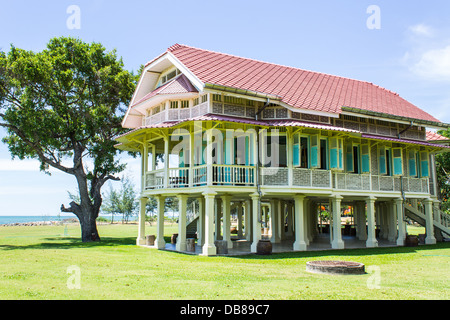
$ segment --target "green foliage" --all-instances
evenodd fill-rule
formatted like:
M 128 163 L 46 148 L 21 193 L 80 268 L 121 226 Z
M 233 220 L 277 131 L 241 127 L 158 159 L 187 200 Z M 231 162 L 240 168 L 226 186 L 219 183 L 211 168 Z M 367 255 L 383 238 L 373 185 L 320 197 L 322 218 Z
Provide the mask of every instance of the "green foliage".
M 441 202 L 441 209 L 445 211 L 450 211 L 450 152 L 438 153 L 435 158 L 436 162 L 437 182 L 438 184 Z M 450 137 L 450 133 L 447 129 L 447 131 L 440 131 L 439 133 L 447 137 Z
M 124 69 L 123 63 L 114 50 L 108 53 L 100 43 L 85 43 L 78 39 L 68 37 L 52 38 L 44 51 L 36 53 L 11 46 L 9 53 L 0 52 L 0 126 L 6 128 L 8 134 L 2 140 L 7 144 L 12 157 L 21 159 L 32 158 L 41 161 L 41 170 L 48 173 L 50 166 L 75 176 L 78 184 L 79 202 L 72 201 L 69 208 L 61 207 L 63 212 L 73 212 L 80 220 L 83 229 L 85 223 L 90 224 L 83 236 L 86 241 L 91 241 L 92 235 L 96 234 L 95 223 L 102 201 L 100 189 L 109 179 L 118 180 L 114 175 L 124 170 L 125 166 L 114 159 L 118 150 L 114 148 L 114 136 L 125 132 L 120 123 L 135 88 L 136 76 Z
M 137 194 L 136 190 L 134 185 L 128 177 L 123 177 L 121 181 L 121 188 L 118 190 L 113 189 L 111 185 L 109 186 L 109 190 L 105 197 L 105 200 L 102 209 L 105 213 L 108 213 L 112 215 L 112 221 L 115 214 L 122 214 L 122 222 L 128 222 L 129 218 L 137 213 L 138 203 L 136 200 Z

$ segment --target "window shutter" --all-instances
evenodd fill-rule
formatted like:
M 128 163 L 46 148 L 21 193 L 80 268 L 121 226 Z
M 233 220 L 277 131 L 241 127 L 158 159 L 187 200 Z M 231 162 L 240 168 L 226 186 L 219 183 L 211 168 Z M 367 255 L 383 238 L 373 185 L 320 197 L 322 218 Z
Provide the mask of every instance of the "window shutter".
M 320 159 L 319 136 L 317 135 L 311 135 L 310 140 L 310 156 L 311 168 L 317 168 L 320 166 L 319 159 Z
M 379 174 L 382 175 L 387 174 L 386 161 L 386 151 L 385 147 L 378 147 L 379 159 Z
M 293 166 L 300 166 L 300 139 L 299 134 L 295 134 L 294 136 L 293 143 Z
M 180 150 L 179 155 L 179 167 L 183 167 L 185 166 L 184 151 L 185 150 Z
M 346 146 L 346 168 L 347 172 L 352 172 L 354 171 L 354 167 L 353 150 L 353 145 L 352 143 L 348 143 Z
M 420 152 L 420 158 L 421 172 L 421 177 L 429 177 L 429 169 L 428 152 L 426 151 L 422 151 L 424 152 Z
M 362 173 L 370 173 L 370 148 L 368 144 L 362 144 L 361 147 L 361 169 Z
M 330 149 L 330 169 L 339 169 L 338 150 L 338 139 L 334 137 L 333 137 L 329 139 Z
M 402 148 L 394 148 L 392 149 L 393 167 L 393 174 L 396 175 L 402 175 L 403 173 L 403 168 L 402 163 L 403 165 L 402 156 Z
M 417 176 L 416 159 L 416 151 L 414 150 L 410 150 L 409 152 L 408 159 L 409 175 L 413 177 L 415 177 Z

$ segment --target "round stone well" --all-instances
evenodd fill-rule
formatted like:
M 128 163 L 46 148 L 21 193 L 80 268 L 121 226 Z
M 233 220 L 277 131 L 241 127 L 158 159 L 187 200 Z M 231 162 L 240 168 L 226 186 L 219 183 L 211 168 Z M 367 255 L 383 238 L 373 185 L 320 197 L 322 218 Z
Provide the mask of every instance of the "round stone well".
M 365 265 L 361 263 L 348 261 L 335 261 L 319 260 L 317 261 L 308 261 L 306 265 L 306 271 L 314 273 L 328 274 L 343 275 L 352 275 L 365 274 Z

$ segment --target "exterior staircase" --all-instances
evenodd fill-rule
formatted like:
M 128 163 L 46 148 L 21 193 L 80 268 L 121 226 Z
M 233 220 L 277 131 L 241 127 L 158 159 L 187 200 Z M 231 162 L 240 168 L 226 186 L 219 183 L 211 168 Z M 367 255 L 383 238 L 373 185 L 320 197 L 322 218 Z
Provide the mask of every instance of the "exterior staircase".
M 195 238 L 198 236 L 196 235 L 197 229 L 197 222 L 199 218 L 199 214 L 200 213 L 196 212 L 187 215 L 186 228 L 186 238 Z
M 434 221 L 433 219 L 434 231 L 435 237 L 437 241 L 442 241 L 450 235 L 450 215 L 447 214 L 436 208 L 434 208 Z M 423 206 L 414 205 L 408 201 L 405 205 L 405 212 L 406 216 L 423 226 L 426 226 L 426 217 Z M 437 216 L 440 219 L 436 219 Z

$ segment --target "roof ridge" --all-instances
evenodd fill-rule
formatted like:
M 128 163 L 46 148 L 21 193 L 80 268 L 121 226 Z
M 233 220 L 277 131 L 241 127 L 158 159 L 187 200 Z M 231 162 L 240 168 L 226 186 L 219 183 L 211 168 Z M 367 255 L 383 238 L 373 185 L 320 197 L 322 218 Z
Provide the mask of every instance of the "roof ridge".
M 296 67 L 289 66 L 277 63 L 270 62 L 257 59 L 244 57 L 232 54 L 206 49 L 196 47 L 188 45 L 176 43 L 169 47 L 165 52 L 172 52 L 182 47 L 184 47 L 211 53 L 220 54 L 236 58 L 249 60 L 272 65 L 280 66 L 285 68 L 314 73 L 316 74 L 320 74 L 337 78 L 365 83 L 384 90 L 397 96 L 399 96 L 398 93 L 368 81 L 343 76 L 335 75 L 328 73 L 323 72 L 304 69 Z

